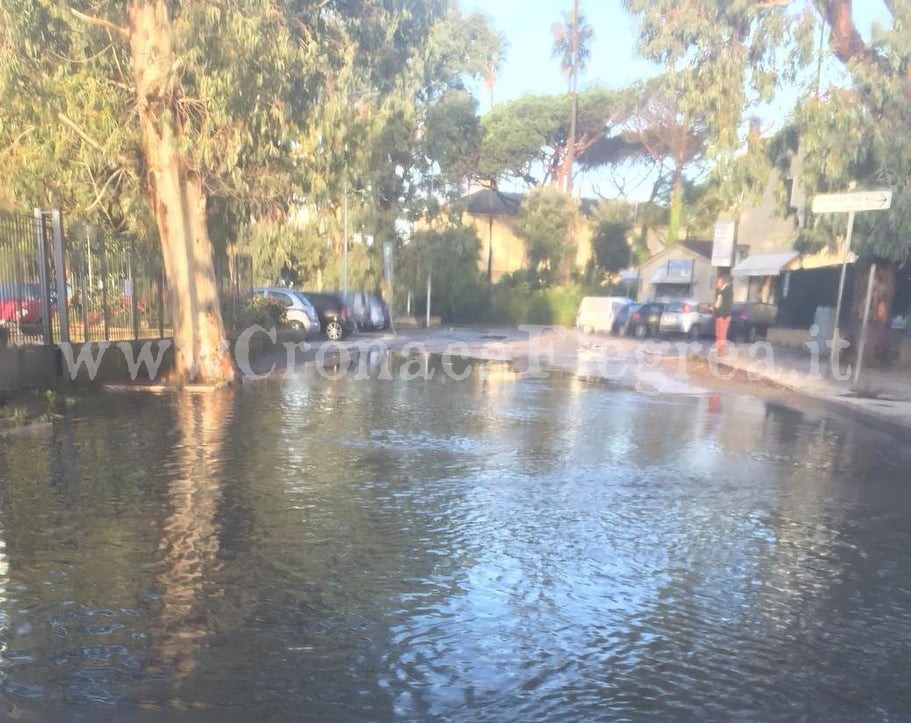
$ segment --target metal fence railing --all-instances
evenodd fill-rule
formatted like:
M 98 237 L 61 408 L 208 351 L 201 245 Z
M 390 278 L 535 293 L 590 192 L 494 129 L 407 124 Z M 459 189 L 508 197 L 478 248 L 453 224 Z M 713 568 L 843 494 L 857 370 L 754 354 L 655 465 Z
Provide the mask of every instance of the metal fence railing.
M 77 222 L 63 226 L 59 212 L 36 210 L 33 216 L 0 213 L 0 344 L 15 346 L 67 342 L 112 341 L 172 336 L 171 313 L 161 253 L 157 240 L 149 241 L 98 226 Z M 231 246 L 215 254 L 213 259 L 219 291 L 228 306 L 248 293 L 252 285 L 252 264 L 249 256 Z
M 0 333 L 10 345 L 39 344 L 48 342 L 49 309 L 57 301 L 52 296 L 49 282 L 49 270 L 43 252 L 45 248 L 41 225 L 35 217 L 5 214 L 0 214 Z
M 128 234 L 116 234 L 97 226 L 75 224 L 69 231 L 66 240 L 66 262 L 68 281 L 69 340 L 73 342 L 164 337 L 171 334 L 170 321 L 167 305 L 167 291 L 163 277 L 160 251 Z

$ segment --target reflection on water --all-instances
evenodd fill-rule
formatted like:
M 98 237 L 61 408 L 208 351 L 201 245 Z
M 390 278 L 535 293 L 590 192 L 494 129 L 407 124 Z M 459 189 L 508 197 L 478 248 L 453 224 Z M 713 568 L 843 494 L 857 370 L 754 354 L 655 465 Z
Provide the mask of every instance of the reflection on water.
M 464 361 L 442 374 L 438 359 L 415 357 L 403 382 L 401 362 L 374 358 L 361 377 L 304 375 L 294 382 L 265 382 L 220 394 L 158 398 L 115 396 L 85 399 L 47 435 L 0 438 L 0 717 L 16 719 L 141 719 L 564 720 L 659 718 L 899 718 L 911 715 L 907 642 L 911 637 L 908 453 L 894 436 L 832 416 L 731 395 L 647 397 L 571 377 L 526 381 L 506 365 L 477 366 L 460 382 Z

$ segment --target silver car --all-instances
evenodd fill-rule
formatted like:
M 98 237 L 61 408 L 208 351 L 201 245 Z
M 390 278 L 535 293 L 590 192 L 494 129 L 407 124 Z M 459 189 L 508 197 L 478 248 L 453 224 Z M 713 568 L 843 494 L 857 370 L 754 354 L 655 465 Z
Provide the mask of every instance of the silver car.
M 288 325 L 291 329 L 304 331 L 307 336 L 312 336 L 320 333 L 320 323 L 318 315 L 310 300 L 302 293 L 297 290 L 281 287 L 254 288 L 253 293 L 284 307 Z
M 682 334 L 692 339 L 697 339 L 703 336 L 712 336 L 714 332 L 714 321 L 712 304 L 700 302 L 695 299 L 680 299 L 669 302 L 662 313 L 659 324 L 659 334 Z

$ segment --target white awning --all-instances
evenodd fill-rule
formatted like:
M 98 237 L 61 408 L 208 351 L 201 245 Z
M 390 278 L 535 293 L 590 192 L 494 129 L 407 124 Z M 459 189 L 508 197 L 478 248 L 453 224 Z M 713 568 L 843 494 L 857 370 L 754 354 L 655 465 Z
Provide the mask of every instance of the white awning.
M 789 252 L 771 253 L 751 255 L 733 268 L 731 274 L 736 277 L 765 276 L 778 276 L 782 269 L 797 257 L 798 253 L 794 251 Z

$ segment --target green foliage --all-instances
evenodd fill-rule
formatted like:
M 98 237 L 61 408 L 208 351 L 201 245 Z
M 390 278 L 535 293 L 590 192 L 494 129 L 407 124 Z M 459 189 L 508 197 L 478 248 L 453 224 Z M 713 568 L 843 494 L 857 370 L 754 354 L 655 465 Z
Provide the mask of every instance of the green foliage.
M 567 151 L 566 145 L 569 132 L 569 122 L 566 97 L 562 95 L 546 96 L 528 94 L 497 106 L 482 118 L 481 125 L 483 133 L 478 173 L 482 177 L 495 180 L 505 176 L 516 179 L 531 185 L 553 182 L 557 177 L 561 163 Z M 578 93 L 577 106 L 576 154 L 580 158 L 587 151 L 606 138 L 626 116 L 630 100 L 626 92 L 594 87 Z M 624 146 L 623 153 L 605 154 L 587 164 L 613 163 L 626 158 L 630 150 Z
M 274 327 L 286 325 L 286 312 L 284 307 L 260 296 L 229 296 L 222 300 L 222 316 L 229 331 L 239 332 L 254 325 L 259 325 L 268 330 Z
M 678 100 L 685 115 L 692 118 L 703 116 L 708 129 L 712 154 L 736 149 L 740 143 L 739 132 L 744 115 L 752 104 L 771 100 L 775 90 L 783 81 L 792 79 L 809 60 L 812 50 L 815 25 L 813 14 L 804 8 L 793 9 L 790 3 L 744 2 L 708 3 L 702 0 L 623 0 L 626 7 L 639 20 L 639 52 L 667 71 L 673 72 L 692 67 L 696 72 L 685 75 L 688 81 Z
M 541 187 L 533 190 L 525 196 L 516 221 L 514 229 L 517 236 L 525 241 L 530 272 L 546 283 L 552 276 L 563 268 L 567 260 L 575 251 L 575 246 L 572 240 L 574 230 L 580 222 L 578 200 L 554 187 Z
M 593 34 L 593 29 L 583 15 L 570 12 L 564 14 L 564 23 L 555 23 L 552 27 L 552 32 L 554 43 L 552 54 L 556 58 L 560 59 L 561 68 L 567 77 L 571 78 L 586 67 L 590 56 L 590 45 Z
M 340 210 L 343 195 L 350 194 L 353 217 L 360 214 L 365 223 L 354 229 L 380 237 L 389 235 L 394 220 L 426 193 L 428 175 L 438 169 L 434 192 L 450 193 L 467 170 L 478 143 L 476 109 L 464 89 L 466 80 L 498 64 L 501 40 L 481 15 L 462 16 L 448 0 L 390 0 L 379 3 L 301 3 L 296 0 L 211 2 L 196 0 L 170 5 L 169 22 L 175 38 L 174 82 L 168 112 L 178 116 L 184 165 L 203 178 L 209 199 L 209 230 L 219 245 L 248 241 L 262 273 L 273 278 L 285 269 L 310 278 L 328 264 L 338 264 L 342 252 Z M 7 0 L 0 7 L 0 169 L 2 203 L 27 209 L 37 205 L 63 208 L 68 215 L 153 236 L 156 228 L 149 210 L 128 37 L 128 4 L 112 0 L 64 5 L 48 0 Z M 305 216 L 304 229 L 276 230 L 288 217 Z M 270 231 L 244 232 L 247 224 Z
M 473 228 L 457 226 L 438 230 L 421 231 L 414 234 L 408 244 L 403 246 L 398 254 L 396 262 L 396 284 L 398 297 L 410 290 L 414 299 L 415 314 L 419 316 L 426 312 L 426 297 L 427 275 L 431 274 L 431 312 L 450 322 L 464 322 L 477 320 L 484 314 L 485 293 L 478 267 L 478 260 L 481 244 Z
M 632 221 L 634 211 L 629 205 L 603 200 L 596 207 L 592 218 L 593 232 L 591 241 L 594 261 L 597 268 L 601 273 L 614 274 L 630 265 Z
M 576 311 L 583 295 L 582 289 L 577 285 L 553 286 L 545 289 L 535 288 L 526 279 L 506 277 L 491 290 L 488 321 L 493 324 L 505 325 L 531 324 L 573 326 Z
M 440 100 L 428 107 L 425 122 L 426 135 L 425 144 L 427 156 L 439 166 L 439 175 L 433 178 L 434 182 L 445 181 L 456 183 L 471 174 L 478 165 L 481 135 L 477 101 L 465 90 L 452 90 L 442 96 Z

